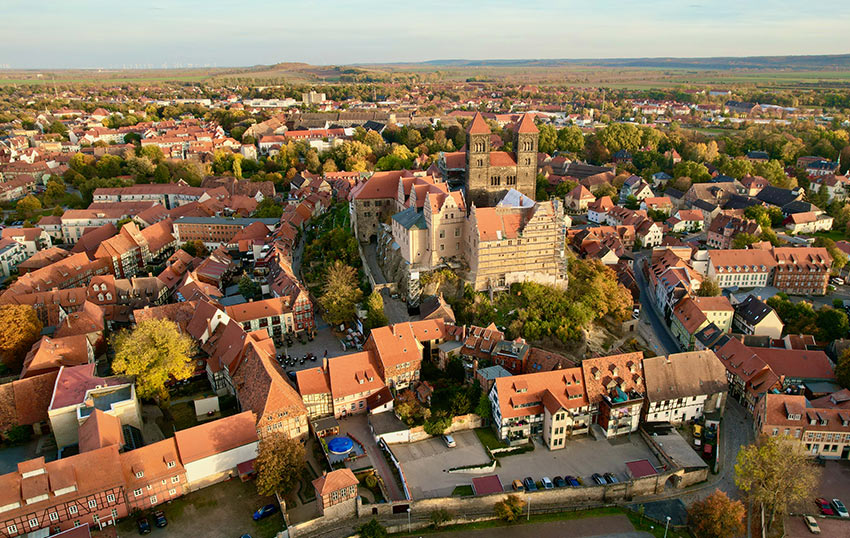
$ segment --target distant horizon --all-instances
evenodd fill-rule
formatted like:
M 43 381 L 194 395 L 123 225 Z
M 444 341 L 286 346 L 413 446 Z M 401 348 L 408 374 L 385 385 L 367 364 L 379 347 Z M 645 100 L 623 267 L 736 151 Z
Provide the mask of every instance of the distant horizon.
M 506 63 L 561 62 L 578 64 L 597 62 L 670 60 L 688 61 L 699 60 L 736 60 L 782 58 L 850 58 L 850 52 L 834 53 L 772 54 L 729 56 L 660 56 L 554 57 L 502 58 L 498 57 L 484 58 L 438 58 L 410 61 L 379 61 L 317 64 L 299 60 L 284 60 L 268 63 L 233 65 L 217 65 L 213 64 L 201 65 L 190 64 L 182 65 L 145 66 L 131 65 L 118 67 L 110 66 L 48 67 L 44 66 L 22 67 L 5 67 L 0 63 L 0 71 L 71 71 L 76 70 L 93 71 L 97 70 L 110 71 L 176 70 L 181 69 L 248 69 L 290 64 L 323 67 L 337 66 L 341 67 L 411 65 L 431 65 L 456 64 L 462 67 L 463 63 L 477 64 L 482 63 L 495 64 Z
M 807 4 L 786 0 L 725 0 L 681 2 L 673 0 L 646 0 L 640 3 L 617 0 L 598 0 L 592 3 L 576 0 L 528 0 L 520 4 L 506 0 L 481 0 L 459 3 L 448 0 L 434 0 L 425 6 L 364 0 L 356 3 L 333 0 L 313 4 L 258 0 L 238 9 L 222 0 L 151 0 L 142 7 L 103 0 L 58 3 L 47 0 L 5 0 L 0 28 L 5 44 L 0 51 L 0 69 L 138 69 L 240 67 L 295 62 L 319 66 L 418 63 L 440 58 L 493 59 L 548 59 L 694 58 L 835 55 L 849 52 L 841 39 L 850 16 L 850 3 L 843 0 L 828 0 Z

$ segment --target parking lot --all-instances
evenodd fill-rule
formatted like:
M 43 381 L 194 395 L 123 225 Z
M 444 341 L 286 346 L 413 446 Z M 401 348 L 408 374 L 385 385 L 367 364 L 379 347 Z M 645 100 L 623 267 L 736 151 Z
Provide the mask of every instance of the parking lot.
M 592 473 L 614 473 L 621 482 L 627 480 L 626 462 L 647 459 L 658 469 L 660 463 L 640 437 L 636 435 L 612 440 L 597 440 L 583 436 L 568 440 L 566 449 L 551 451 L 536 441 L 534 451 L 499 458 L 499 465 L 494 472 L 499 476 L 506 490 L 510 489 L 512 481 L 530 476 L 539 482 L 542 477 L 571 476 L 579 477 L 587 485 L 592 485 Z M 452 434 L 458 446 L 452 449 L 447 448 L 440 437 L 411 444 L 392 445 L 392 449 L 402 464 L 411 494 L 414 498 L 433 497 L 450 495 L 455 486 L 472 485 L 472 479 L 482 474 L 460 473 L 447 473 L 449 468 L 485 463 L 490 459 L 473 430 Z
M 452 434 L 457 446 L 453 448 L 447 448 L 441 437 L 437 437 L 414 443 L 392 445 L 392 450 L 401 463 L 413 499 L 450 495 L 457 485 L 470 485 L 475 475 L 447 472 L 449 468 L 478 464 L 486 464 L 491 460 L 472 429 L 471 430 Z
M 612 472 L 621 482 L 627 480 L 626 469 L 626 462 L 644 459 L 649 460 L 657 469 L 661 464 L 638 435 L 633 435 L 630 440 L 627 436 L 612 440 L 596 440 L 591 437 L 580 437 L 568 440 L 564 449 L 551 451 L 539 443 L 535 443 L 535 450 L 527 453 L 500 458 L 500 466 L 497 470 L 503 484 L 509 488 L 513 480 L 530 476 L 538 481 L 545 476 L 551 478 L 569 475 L 581 478 L 585 485 L 593 485 L 591 474 Z
M 828 501 L 834 498 L 840 499 L 846 506 L 850 501 L 850 462 L 846 461 L 830 460 L 821 468 L 822 472 L 819 485 L 803 506 L 793 507 L 792 513 L 815 515 L 821 530 L 821 536 L 850 536 L 850 520 L 818 518 L 820 512 L 814 501 L 815 498 L 821 497 Z M 807 529 L 800 516 L 786 518 L 786 536 L 790 538 L 800 538 L 813 535 Z

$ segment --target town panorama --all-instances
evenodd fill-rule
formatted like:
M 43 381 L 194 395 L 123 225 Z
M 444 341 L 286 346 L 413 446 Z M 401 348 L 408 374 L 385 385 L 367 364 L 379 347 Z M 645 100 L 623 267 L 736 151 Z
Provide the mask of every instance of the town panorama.
M 248 537 L 519 536 L 704 538 L 850 536 L 850 377 L 850 56 L 679 59 L 681 60 L 460 62 L 326 66 L 292 63 L 233 68 L 0 70 L 0 537 Z

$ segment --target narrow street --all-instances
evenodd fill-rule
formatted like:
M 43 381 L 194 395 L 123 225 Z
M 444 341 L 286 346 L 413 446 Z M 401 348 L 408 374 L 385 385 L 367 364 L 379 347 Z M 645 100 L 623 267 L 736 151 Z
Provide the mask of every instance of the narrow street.
M 656 310 L 655 303 L 650 296 L 650 291 L 642 273 L 642 266 L 646 262 L 648 254 L 644 253 L 638 253 L 635 257 L 634 271 L 637 283 L 640 290 L 641 314 L 641 319 L 640 323 L 647 328 L 651 328 L 653 334 L 656 348 L 659 344 L 662 349 L 654 349 L 654 351 L 660 354 L 668 354 L 677 353 L 681 351 L 679 346 L 672 337 L 669 332 L 663 321 Z M 651 323 L 646 327 L 646 319 Z

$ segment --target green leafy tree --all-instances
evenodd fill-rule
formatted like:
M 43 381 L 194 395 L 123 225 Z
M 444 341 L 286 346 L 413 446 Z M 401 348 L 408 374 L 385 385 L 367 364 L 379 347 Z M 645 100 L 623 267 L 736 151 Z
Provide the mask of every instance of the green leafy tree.
M 741 502 L 732 500 L 723 492 L 718 489 L 703 500 L 694 502 L 688 509 L 688 523 L 696 538 L 736 538 L 743 535 L 745 530 L 744 524 L 745 508 Z
M 361 538 L 385 538 L 389 536 L 387 531 L 376 518 L 375 518 L 357 528 L 357 532 Z
M 389 322 L 384 310 L 384 303 L 381 294 L 377 291 L 373 291 L 367 299 L 366 304 L 367 315 L 366 320 L 366 326 L 370 329 L 386 326 Z
M 258 453 L 255 464 L 257 475 L 256 482 L 258 494 L 262 496 L 270 496 L 276 493 L 286 494 L 297 484 L 305 465 L 305 450 L 301 443 L 278 432 L 262 436 L 258 446 Z
M 496 503 L 494 507 L 494 512 L 497 517 L 507 522 L 515 522 L 522 516 L 525 506 L 525 502 L 518 495 L 510 495 L 504 500 Z
M 30 218 L 42 209 L 42 205 L 38 198 L 30 194 L 17 202 L 16 207 L 16 212 L 20 220 L 26 220 Z
M 836 269 L 841 269 L 846 265 L 848 260 L 847 256 L 844 252 L 837 248 L 835 241 L 825 237 L 818 237 L 814 243 L 814 247 L 821 247 L 825 248 L 830 256 L 832 257 L 833 261 L 832 267 Z
M 191 255 L 195 257 L 203 257 L 207 255 L 209 251 L 202 241 L 198 240 L 191 240 L 193 241 L 188 241 L 181 246 L 182 249 Z
M 850 388 L 850 348 L 846 348 L 841 354 L 837 363 L 835 371 L 836 378 L 840 385 L 845 388 Z
M 701 297 L 713 297 L 721 295 L 721 290 L 719 286 L 716 281 L 710 278 L 705 278 L 700 287 L 698 291 L 697 295 Z
M 425 432 L 433 436 L 442 435 L 451 424 L 451 420 L 449 417 L 441 416 L 432 416 L 429 420 L 425 422 L 424 427 Z
M 816 322 L 818 329 L 818 334 L 821 340 L 829 342 L 846 337 L 849 329 L 850 331 L 850 323 L 847 315 L 843 310 L 839 310 L 829 306 L 825 306 L 816 312 Z
M 764 436 L 756 444 L 745 446 L 739 450 L 735 467 L 735 483 L 749 498 L 753 503 L 765 511 L 766 521 L 766 530 L 770 531 L 775 521 L 785 515 L 790 505 L 809 499 L 818 481 L 820 473 L 804 450 L 799 440 L 786 436 Z
M 247 299 L 252 299 L 257 297 L 260 295 L 261 291 L 260 285 L 246 274 L 243 274 L 238 283 L 238 289 L 240 294 Z
M 166 319 L 155 319 L 141 322 L 132 330 L 123 330 L 113 337 L 112 344 L 116 354 L 111 367 L 116 374 L 135 376 L 137 393 L 143 398 L 167 399 L 168 395 L 166 384 L 170 379 L 179 380 L 188 379 L 194 371 L 193 358 L 196 350 L 193 339 L 180 331 L 176 323 Z
M 451 512 L 444 508 L 439 508 L 431 511 L 429 518 L 434 529 L 439 529 L 443 525 L 451 520 L 453 516 Z
M 283 207 L 272 198 L 268 197 L 265 198 L 258 204 L 253 216 L 257 218 L 280 218 L 283 211 Z
M 362 298 L 362 292 L 358 286 L 356 270 L 337 259 L 327 270 L 322 295 L 319 300 L 324 312 L 324 319 L 332 325 L 338 325 L 353 320 L 355 316 L 356 306 Z
M 745 249 L 756 242 L 760 241 L 759 236 L 747 233 L 740 233 L 734 237 L 731 245 L 733 249 Z
M 694 182 L 705 182 L 711 180 L 711 175 L 705 165 L 696 162 L 684 160 L 673 166 L 673 175 L 675 178 L 686 177 L 690 178 Z

